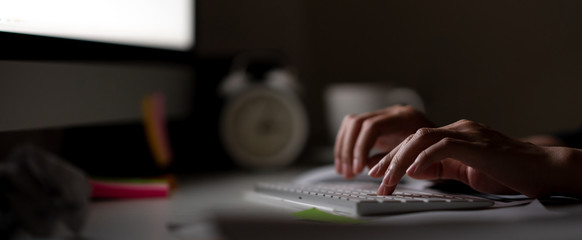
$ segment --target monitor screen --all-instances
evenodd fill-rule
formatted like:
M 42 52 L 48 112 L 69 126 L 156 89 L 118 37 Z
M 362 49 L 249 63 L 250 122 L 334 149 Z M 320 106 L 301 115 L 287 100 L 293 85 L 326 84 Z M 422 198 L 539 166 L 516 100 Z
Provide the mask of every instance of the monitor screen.
M 190 49 L 194 44 L 194 6 L 192 0 L 53 0 L 2 0 L 0 4 L 0 31 L 63 38 L 67 38 L 93 41 L 182 51 Z
M 189 112 L 192 83 L 192 60 L 195 34 L 195 0 L 0 0 L 0 115 L 0 132 L 8 131 L 114 123 L 140 120 L 140 102 L 145 94 L 156 92 L 166 95 L 167 113 L 171 116 L 183 116 Z

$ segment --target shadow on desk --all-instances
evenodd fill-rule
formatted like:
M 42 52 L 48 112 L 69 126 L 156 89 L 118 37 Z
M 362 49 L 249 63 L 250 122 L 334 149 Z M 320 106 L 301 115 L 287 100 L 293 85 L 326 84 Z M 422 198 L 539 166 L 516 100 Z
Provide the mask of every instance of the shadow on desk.
M 215 220 L 218 232 L 223 240 L 234 240 L 251 239 L 256 240 L 269 239 L 285 240 L 332 239 L 336 240 L 375 239 L 392 239 L 396 238 L 429 240 L 434 239 L 488 239 L 576 239 L 582 236 L 582 209 L 577 208 L 577 214 L 506 222 L 477 221 L 465 222 L 439 222 L 411 224 L 339 224 L 319 223 L 304 221 L 293 221 L 277 219 L 243 218 L 229 217 Z

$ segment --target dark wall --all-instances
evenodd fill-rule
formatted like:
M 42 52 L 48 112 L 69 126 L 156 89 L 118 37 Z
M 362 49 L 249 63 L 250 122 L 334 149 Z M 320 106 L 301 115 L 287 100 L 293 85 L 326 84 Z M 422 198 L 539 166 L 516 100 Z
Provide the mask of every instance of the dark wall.
M 474 119 L 514 136 L 576 128 L 582 121 L 582 112 L 577 109 L 582 103 L 578 90 L 582 88 L 582 23 L 582 1 L 548 1 L 542 0 L 494 1 L 400 1 L 370 0 L 366 1 L 298 0 L 263 1 L 257 0 L 200 0 L 197 7 L 199 12 L 196 52 L 201 59 L 233 55 L 251 49 L 278 49 L 288 54 L 299 70 L 302 83 L 307 87 L 312 121 L 312 139 L 318 143 L 328 143 L 323 92 L 328 84 L 340 82 L 384 82 L 414 88 L 424 96 L 428 115 L 439 124 L 446 124 L 461 118 Z

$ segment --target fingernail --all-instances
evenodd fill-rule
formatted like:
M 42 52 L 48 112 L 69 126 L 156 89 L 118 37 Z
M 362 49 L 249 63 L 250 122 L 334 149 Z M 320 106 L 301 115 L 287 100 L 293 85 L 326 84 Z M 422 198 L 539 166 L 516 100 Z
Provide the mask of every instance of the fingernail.
M 351 164 L 347 163 L 343 163 L 342 170 L 344 174 L 344 177 L 349 179 L 350 178 L 351 178 L 353 174 L 352 171 Z
M 408 175 L 414 176 L 416 173 L 417 167 L 418 169 L 418 165 L 415 161 L 407 170 Z
M 379 169 L 379 165 L 375 165 L 368 173 L 369 176 L 376 176 L 378 173 Z

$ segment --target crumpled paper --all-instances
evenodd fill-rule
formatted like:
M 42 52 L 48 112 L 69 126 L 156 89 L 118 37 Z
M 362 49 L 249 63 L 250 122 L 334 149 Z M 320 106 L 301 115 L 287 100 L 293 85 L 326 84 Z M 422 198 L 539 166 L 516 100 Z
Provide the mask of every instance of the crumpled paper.
M 27 145 L 17 149 L 4 161 L 0 162 L 0 239 L 8 239 L 18 231 L 22 230 L 35 237 L 51 237 L 55 232 L 59 224 L 64 224 L 75 236 L 79 236 L 87 217 L 91 191 L 89 179 L 84 172 L 55 155 L 33 145 Z

